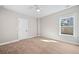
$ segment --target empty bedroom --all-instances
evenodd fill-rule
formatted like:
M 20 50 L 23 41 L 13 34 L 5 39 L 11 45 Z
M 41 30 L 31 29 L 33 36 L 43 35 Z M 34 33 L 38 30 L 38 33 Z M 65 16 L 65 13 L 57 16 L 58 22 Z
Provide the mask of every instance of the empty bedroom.
M 0 54 L 76 54 L 74 53 L 78 54 L 79 52 L 79 6 L 77 5 L 0 5 Z

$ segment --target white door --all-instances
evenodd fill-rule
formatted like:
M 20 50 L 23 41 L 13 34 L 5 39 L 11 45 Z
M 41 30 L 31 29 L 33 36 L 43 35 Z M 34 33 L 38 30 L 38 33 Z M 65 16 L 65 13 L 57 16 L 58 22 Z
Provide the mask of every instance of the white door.
M 26 39 L 28 36 L 28 20 L 26 19 L 20 18 L 17 20 L 19 20 L 19 24 L 18 28 L 19 26 L 18 33 L 18 39 Z

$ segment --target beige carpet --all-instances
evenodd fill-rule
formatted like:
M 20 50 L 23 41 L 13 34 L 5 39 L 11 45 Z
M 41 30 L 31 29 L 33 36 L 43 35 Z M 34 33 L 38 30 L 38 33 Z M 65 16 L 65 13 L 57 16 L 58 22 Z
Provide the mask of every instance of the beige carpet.
M 35 38 L 27 39 L 23 40 L 13 43 L 1 46 L 0 47 L 0 53 L 3 54 L 51 54 L 58 53 L 56 54 L 65 53 L 79 53 L 79 46 L 69 44 L 57 41 L 55 41 L 48 39 L 37 37 Z

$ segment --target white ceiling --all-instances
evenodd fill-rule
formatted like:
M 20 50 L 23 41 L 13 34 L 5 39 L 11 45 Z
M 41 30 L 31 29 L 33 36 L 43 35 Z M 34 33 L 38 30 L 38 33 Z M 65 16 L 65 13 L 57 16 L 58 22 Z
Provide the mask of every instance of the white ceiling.
M 32 17 L 38 17 L 38 16 L 41 17 L 46 16 L 53 13 L 60 11 L 68 7 L 71 7 L 67 5 L 38 5 L 38 6 L 40 9 L 41 10 L 37 16 L 37 14 L 36 10 L 34 5 L 5 5 L 2 7 L 9 9 L 18 13 L 19 13 Z

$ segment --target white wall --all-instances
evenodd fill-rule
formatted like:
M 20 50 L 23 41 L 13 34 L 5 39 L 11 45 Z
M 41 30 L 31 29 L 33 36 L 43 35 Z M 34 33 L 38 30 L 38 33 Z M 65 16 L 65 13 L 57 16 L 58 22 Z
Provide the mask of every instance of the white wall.
M 79 10 L 78 8 L 77 19 L 78 19 L 77 22 L 77 39 L 79 40 Z M 79 41 L 77 42 L 79 43 Z
M 38 18 L 37 21 L 37 35 L 40 36 L 40 24 L 41 26 L 40 22 L 40 18 Z
M 18 19 L 23 19 L 27 20 L 28 23 L 27 26 L 28 24 L 27 28 L 28 26 L 27 31 L 28 34 L 27 38 L 30 38 L 38 36 L 37 35 L 37 19 L 36 18 L 25 16 L 27 15 L 18 14 Z
M 16 40 L 17 38 L 17 28 L 18 30 L 17 23 L 17 19 L 16 14 L 3 8 L 0 8 L 0 43 L 3 42 L 11 41 L 12 40 Z
M 78 20 L 78 16 L 77 18 L 78 14 L 79 6 L 74 6 L 74 7 L 67 9 L 64 10 L 50 15 L 46 16 L 42 18 L 41 19 L 41 36 L 43 36 L 49 38 L 56 39 L 57 40 L 61 40 L 74 43 L 77 42 L 79 42 L 79 39 L 76 39 L 78 35 L 77 28 L 78 24 L 77 26 L 78 23 L 77 23 L 79 19 Z M 59 32 L 59 19 L 62 17 L 67 17 L 68 16 L 75 16 L 75 21 L 76 19 L 75 25 L 76 23 L 75 28 L 75 37 L 71 36 L 65 36 L 61 35 L 60 37 Z
M 28 31 L 29 35 L 28 33 L 29 37 L 27 38 L 35 37 L 37 34 L 37 26 L 36 19 L 34 18 L 28 17 L 25 15 L 19 14 L 9 10 L 2 8 L 0 8 L 0 43 L 2 43 L 10 41 L 18 40 L 18 18 L 23 18 L 27 20 L 28 20 Z
M 29 29 L 28 27 L 29 36 L 30 38 L 33 37 L 37 36 L 37 22 L 36 18 L 31 18 L 29 19 L 28 20 L 28 25 Z

